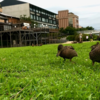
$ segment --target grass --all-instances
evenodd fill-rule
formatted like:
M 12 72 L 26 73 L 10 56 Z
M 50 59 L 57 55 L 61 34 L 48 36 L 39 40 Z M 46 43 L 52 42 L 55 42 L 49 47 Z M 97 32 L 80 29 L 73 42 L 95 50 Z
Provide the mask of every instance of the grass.
M 36 47 L 32 47 L 30 46 L 26 47 L 8 48 L 4 48 L 0 49 L 0 100 L 100 100 L 100 67 L 99 63 L 95 63 L 94 67 L 93 65 L 92 67 L 92 62 L 89 58 L 89 52 L 91 51 L 90 46 L 96 43 L 97 42 L 86 42 L 88 43 L 76 44 L 63 44 L 66 45 L 70 45 L 74 47 L 78 54 L 78 57 L 74 57 L 72 60 L 77 63 L 75 64 L 72 63 L 67 59 L 65 63 L 63 62 L 63 58 L 59 57 L 56 57 L 58 44 L 45 45 Z

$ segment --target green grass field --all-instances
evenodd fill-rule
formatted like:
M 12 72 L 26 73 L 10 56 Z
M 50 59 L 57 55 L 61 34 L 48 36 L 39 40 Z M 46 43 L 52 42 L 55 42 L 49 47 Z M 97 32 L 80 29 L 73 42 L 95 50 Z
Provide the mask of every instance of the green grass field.
M 30 46 L 26 47 L 8 48 L 4 48 L 0 49 L 0 100 L 100 100 L 100 65 L 99 63 L 95 63 L 92 67 L 92 62 L 89 58 L 89 53 L 91 50 L 90 46 L 96 43 L 97 42 L 86 42 L 88 43 L 72 44 L 63 44 L 65 45 L 69 45 L 74 47 L 77 52 L 78 56 L 73 58 L 72 61 L 76 62 L 76 64 L 72 63 L 67 59 L 65 63 L 62 57 L 56 57 L 58 44 L 43 45 L 43 46 L 32 47 Z

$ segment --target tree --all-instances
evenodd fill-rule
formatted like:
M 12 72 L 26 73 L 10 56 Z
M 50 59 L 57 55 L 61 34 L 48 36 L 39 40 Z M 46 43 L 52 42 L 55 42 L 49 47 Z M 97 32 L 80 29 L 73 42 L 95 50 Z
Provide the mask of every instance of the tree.
M 64 28 L 63 27 L 59 29 L 59 32 L 63 33 L 64 32 Z
M 87 26 L 86 29 L 89 30 L 93 30 L 95 29 L 91 26 Z
M 63 33 L 67 35 L 70 35 L 68 34 L 72 35 L 76 34 L 76 29 L 72 27 L 68 26 L 70 27 L 66 27 L 64 30 L 64 28 L 60 28 L 59 31 L 59 32 Z

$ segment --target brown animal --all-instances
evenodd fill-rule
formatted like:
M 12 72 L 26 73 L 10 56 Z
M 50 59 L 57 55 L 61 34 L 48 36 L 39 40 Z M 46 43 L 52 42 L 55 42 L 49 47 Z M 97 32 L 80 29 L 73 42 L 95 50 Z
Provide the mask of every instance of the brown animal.
M 96 44 L 91 46 L 91 50 L 95 49 L 96 47 L 99 43 L 98 41 Z
M 95 62 L 99 62 L 100 64 L 100 44 L 96 43 L 98 44 L 96 45 L 91 46 L 92 50 L 91 51 L 89 54 L 91 61 L 92 59 L 92 64 L 93 66 Z
M 64 58 L 64 61 L 67 59 L 65 58 L 70 59 L 70 62 L 73 57 L 78 56 L 76 52 L 72 46 L 64 46 L 60 44 L 58 47 L 58 52 L 56 56 L 59 56 Z
M 73 41 L 72 43 L 77 43 L 77 41 Z
M 34 47 L 35 46 L 32 42 L 32 46 Z

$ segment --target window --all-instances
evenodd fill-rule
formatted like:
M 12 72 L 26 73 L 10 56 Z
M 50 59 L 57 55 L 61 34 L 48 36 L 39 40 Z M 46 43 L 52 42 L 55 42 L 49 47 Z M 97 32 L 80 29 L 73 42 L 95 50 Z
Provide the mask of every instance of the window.
M 32 13 L 31 15 L 31 19 L 34 19 L 34 15 Z
M 38 16 L 36 16 L 36 20 L 38 20 Z
M 36 9 L 37 14 L 38 12 L 38 10 Z
M 53 24 L 56 24 L 56 21 L 53 21 Z
M 48 22 L 48 19 L 47 19 L 44 21 Z
M 53 20 L 49 19 L 49 23 L 52 23 L 52 21 Z
M 35 12 L 35 8 L 34 8 L 31 10 Z
M 69 24 L 73 24 L 73 18 L 68 18 Z
M 41 17 L 39 15 L 38 20 L 41 21 Z
M 46 12 L 45 15 L 48 15 Z
M 45 14 L 44 10 L 43 12 L 42 10 L 42 14 Z
M 69 26 L 72 27 L 73 27 L 73 18 L 68 18 Z
M 30 11 L 32 11 L 32 8 L 30 8 Z
M 55 17 L 57 15 L 54 15 L 54 19 Z
M 42 18 L 42 21 L 45 22 L 45 18 Z
M 39 12 L 40 13 L 41 13 L 40 9 Z
M 36 18 L 34 14 L 34 20 Z

